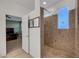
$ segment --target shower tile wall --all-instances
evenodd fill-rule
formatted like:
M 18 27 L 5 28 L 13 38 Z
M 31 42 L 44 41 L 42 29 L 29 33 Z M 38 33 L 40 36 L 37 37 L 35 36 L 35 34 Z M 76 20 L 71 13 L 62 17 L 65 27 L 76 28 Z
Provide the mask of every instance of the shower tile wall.
M 52 36 L 52 27 L 53 23 L 50 22 L 52 22 L 51 18 L 52 20 L 52 16 L 48 16 L 50 17 L 45 18 L 44 31 L 44 40 L 45 38 L 44 43 L 46 44 L 50 46 L 52 46 L 49 44 L 53 42 L 51 42 Z
M 71 10 L 69 14 L 70 16 L 69 17 L 69 21 L 70 25 L 69 23 L 70 28 L 66 30 L 61 29 L 63 30 L 58 30 L 57 25 L 57 15 L 55 15 L 45 18 L 45 25 L 43 26 L 45 26 L 44 30 L 45 29 L 44 35 L 45 33 L 44 38 L 45 44 L 53 48 L 60 49 L 58 50 L 63 50 L 71 54 L 72 58 L 74 56 L 75 42 L 75 10 Z

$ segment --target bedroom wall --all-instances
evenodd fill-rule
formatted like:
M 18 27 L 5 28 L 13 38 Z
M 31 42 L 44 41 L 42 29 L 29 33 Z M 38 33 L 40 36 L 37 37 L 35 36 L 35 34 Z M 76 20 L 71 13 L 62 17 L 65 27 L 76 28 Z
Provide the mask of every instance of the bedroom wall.
M 14 32 L 17 33 L 21 33 L 21 22 L 17 21 L 11 21 L 7 20 L 6 23 L 6 27 L 9 28 L 14 28 Z

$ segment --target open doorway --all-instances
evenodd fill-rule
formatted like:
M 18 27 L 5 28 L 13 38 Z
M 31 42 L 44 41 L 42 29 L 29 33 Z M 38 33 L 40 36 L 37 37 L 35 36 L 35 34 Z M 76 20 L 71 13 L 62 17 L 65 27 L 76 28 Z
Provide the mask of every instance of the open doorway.
M 22 21 L 21 17 L 12 16 L 10 15 L 6 15 L 6 42 L 7 54 L 9 54 L 18 49 L 22 49 L 22 34 L 21 25 Z M 16 51 L 16 53 L 17 53 L 17 52 Z

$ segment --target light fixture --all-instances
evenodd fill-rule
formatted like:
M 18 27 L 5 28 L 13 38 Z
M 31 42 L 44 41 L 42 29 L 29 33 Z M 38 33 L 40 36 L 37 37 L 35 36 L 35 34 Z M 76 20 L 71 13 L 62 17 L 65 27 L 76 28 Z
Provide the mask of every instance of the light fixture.
M 43 4 L 44 5 L 48 4 L 44 1 Z

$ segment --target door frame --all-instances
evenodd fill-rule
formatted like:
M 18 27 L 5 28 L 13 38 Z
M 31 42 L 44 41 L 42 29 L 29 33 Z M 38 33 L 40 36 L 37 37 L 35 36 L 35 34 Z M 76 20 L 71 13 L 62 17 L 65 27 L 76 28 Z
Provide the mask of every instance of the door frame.
M 41 43 L 41 57 L 42 59 L 45 51 L 44 50 L 44 8 L 40 7 L 40 29 L 41 35 L 40 33 L 41 41 L 40 45 Z
M 7 38 L 6 38 L 6 55 L 8 54 L 8 49 L 7 49 Z M 7 20 L 6 19 L 7 19 L 6 15 L 10 15 L 10 14 L 5 14 L 5 23 L 8 24 L 6 23 Z M 22 21 L 21 21 L 21 33 L 22 33 Z M 17 44 L 18 44 L 18 39 L 17 39 Z M 22 48 L 22 43 L 21 43 L 21 48 Z M 11 15 L 11 16 L 15 16 L 15 15 Z M 18 16 L 16 16 L 17 18 Z M 5 28 L 6 29 L 7 27 Z M 22 39 L 21 39 L 22 42 Z M 22 17 L 21 18 L 22 19 Z M 6 25 L 6 26 L 8 26 Z M 22 37 L 21 37 L 22 38 Z

